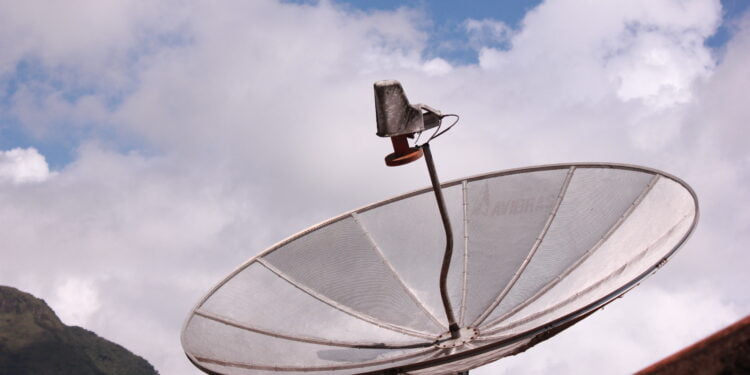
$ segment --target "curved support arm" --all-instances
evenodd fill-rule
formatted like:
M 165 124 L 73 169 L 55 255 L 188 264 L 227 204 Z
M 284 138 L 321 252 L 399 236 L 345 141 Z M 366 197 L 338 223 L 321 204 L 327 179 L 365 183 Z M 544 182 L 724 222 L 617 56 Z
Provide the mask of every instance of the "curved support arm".
M 443 224 L 446 235 L 446 247 L 443 259 L 440 276 L 440 292 L 443 305 L 449 325 L 449 329 L 452 339 L 457 339 L 459 336 L 459 328 L 454 316 L 452 306 L 447 291 L 447 278 L 453 251 L 453 235 L 450 221 L 445 204 L 440 184 L 434 164 L 430 148 L 429 143 L 426 143 L 421 146 L 423 150 L 430 177 Z

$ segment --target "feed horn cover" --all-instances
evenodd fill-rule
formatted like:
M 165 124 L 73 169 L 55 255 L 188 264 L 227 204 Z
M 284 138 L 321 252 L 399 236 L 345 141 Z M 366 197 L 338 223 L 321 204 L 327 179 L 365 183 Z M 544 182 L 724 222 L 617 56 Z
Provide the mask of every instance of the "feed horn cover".
M 209 374 L 256 375 L 455 374 L 521 351 L 557 333 L 625 293 L 664 264 L 691 233 L 699 216 L 695 194 L 686 183 L 664 172 L 637 166 L 593 163 L 539 166 L 491 173 L 443 183 L 446 208 L 459 240 L 455 241 L 446 287 L 461 331 L 460 340 L 444 341 L 448 330 L 438 285 L 445 239 L 432 188 L 412 192 L 345 213 L 287 238 L 247 261 L 208 292 L 192 311 L 182 330 L 182 345 L 191 362 Z
M 410 104 L 400 83 L 395 80 L 378 81 L 374 84 L 377 127 L 377 135 L 383 137 L 390 137 L 402 135 L 409 135 L 429 129 L 439 125 L 441 116 L 440 112 L 425 105 L 421 104 Z
M 389 166 L 400 166 L 419 159 L 423 154 L 422 150 L 418 147 L 410 147 L 406 138 L 411 138 L 414 134 L 440 125 L 442 114 L 437 110 L 423 104 L 410 104 L 400 83 L 395 80 L 384 80 L 374 83 L 377 130 L 377 135 L 383 137 L 391 137 L 394 152 L 386 156 L 385 163 Z

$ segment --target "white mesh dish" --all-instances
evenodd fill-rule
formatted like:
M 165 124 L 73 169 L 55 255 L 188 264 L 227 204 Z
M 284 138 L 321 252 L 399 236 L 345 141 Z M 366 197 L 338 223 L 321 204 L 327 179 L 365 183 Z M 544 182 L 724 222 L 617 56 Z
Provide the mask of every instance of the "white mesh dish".
M 534 167 L 481 175 L 442 184 L 454 234 L 454 252 L 448 279 L 448 292 L 459 324 L 467 336 L 457 347 L 444 347 L 447 324 L 440 298 L 439 276 L 446 238 L 431 188 L 425 189 L 360 208 L 310 228 L 283 241 L 246 262 L 210 291 L 190 313 L 182 331 L 182 345 L 190 360 L 204 372 L 220 374 L 451 374 L 464 371 L 521 351 L 561 331 L 621 295 L 664 264 L 691 233 L 698 219 L 698 202 L 692 189 L 679 179 L 659 171 L 637 166 L 606 164 L 571 164 Z

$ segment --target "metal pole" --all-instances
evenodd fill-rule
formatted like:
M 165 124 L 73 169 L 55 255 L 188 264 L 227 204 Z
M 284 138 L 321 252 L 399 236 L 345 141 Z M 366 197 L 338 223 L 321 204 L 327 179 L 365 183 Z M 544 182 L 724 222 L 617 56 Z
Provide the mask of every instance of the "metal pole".
M 443 259 L 440 276 L 440 292 L 443 305 L 449 325 L 450 334 L 452 339 L 457 339 L 459 336 L 459 327 L 456 322 L 450 300 L 447 291 L 447 278 L 453 251 L 453 235 L 449 217 L 446 209 L 441 187 L 439 181 L 430 149 L 429 143 L 425 143 L 421 147 L 423 150 L 427 166 L 438 206 L 446 235 L 446 247 Z

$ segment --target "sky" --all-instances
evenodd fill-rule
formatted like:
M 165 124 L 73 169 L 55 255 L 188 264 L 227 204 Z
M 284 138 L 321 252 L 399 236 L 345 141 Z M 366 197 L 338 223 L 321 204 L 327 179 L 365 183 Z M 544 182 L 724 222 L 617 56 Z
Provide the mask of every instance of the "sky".
M 473 370 L 471 374 L 589 374 L 634 372 L 750 313 L 749 275 L 750 203 L 750 107 L 745 96 L 750 86 L 750 14 L 746 0 L 477 1 L 466 5 L 448 1 L 239 1 L 203 2 L 188 0 L 71 2 L 0 2 L 0 282 L 43 297 L 67 324 L 88 328 L 148 359 L 163 374 L 198 374 L 182 353 L 178 334 L 189 309 L 223 276 L 263 249 L 304 228 L 345 211 L 429 185 L 421 162 L 393 169 L 382 164 L 391 142 L 376 137 L 372 82 L 384 79 L 400 79 L 411 99 L 462 116 L 458 127 L 432 144 L 442 180 L 530 165 L 589 161 L 639 164 L 681 177 L 697 191 L 702 215 L 694 235 L 666 267 L 617 302 L 525 353 Z

